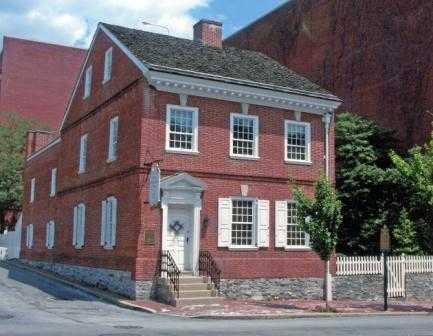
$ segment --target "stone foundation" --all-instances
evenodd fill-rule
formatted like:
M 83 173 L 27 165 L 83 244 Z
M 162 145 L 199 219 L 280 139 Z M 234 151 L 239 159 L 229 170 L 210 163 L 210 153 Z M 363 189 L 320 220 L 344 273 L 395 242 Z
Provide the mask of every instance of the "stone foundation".
M 408 299 L 423 300 L 433 300 L 433 273 L 426 273 L 424 274 L 406 274 L 406 296 Z
M 267 279 L 262 278 L 258 279 L 221 280 L 220 295 L 225 296 L 229 298 L 242 299 L 268 300 L 277 299 L 321 299 L 323 295 L 323 280 L 316 278 L 295 278 Z
M 357 275 L 355 276 L 338 276 L 333 279 L 333 291 L 335 299 L 343 299 L 366 300 L 379 300 L 383 299 L 383 275 Z
M 105 290 L 107 290 L 134 299 L 147 299 L 151 297 L 154 289 L 153 282 L 151 281 L 135 281 L 131 279 L 131 272 L 98 268 L 94 268 L 74 265 L 36 261 L 20 260 L 28 265 L 51 272 L 73 280 Z

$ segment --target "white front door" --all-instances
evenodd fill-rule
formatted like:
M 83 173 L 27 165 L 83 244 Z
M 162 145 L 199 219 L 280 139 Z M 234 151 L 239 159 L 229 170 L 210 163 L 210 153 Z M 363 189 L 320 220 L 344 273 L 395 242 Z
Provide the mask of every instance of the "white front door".
M 193 237 L 193 214 L 192 207 L 190 206 L 169 205 L 168 210 L 168 221 L 167 244 L 167 248 L 172 255 L 177 265 L 181 271 L 188 271 L 192 270 L 192 259 Z

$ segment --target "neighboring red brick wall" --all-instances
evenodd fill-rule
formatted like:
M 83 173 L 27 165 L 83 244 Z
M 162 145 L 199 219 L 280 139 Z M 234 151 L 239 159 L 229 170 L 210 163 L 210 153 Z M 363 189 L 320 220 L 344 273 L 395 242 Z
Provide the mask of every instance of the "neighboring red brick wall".
M 7 37 L 6 37 L 3 43 L 3 52 L 0 94 L 0 113 L 16 113 L 27 119 L 36 121 L 44 127 L 57 131 L 64 114 L 65 108 L 73 86 L 78 75 L 80 67 L 85 55 L 86 50 Z
M 298 0 L 290 2 L 225 40 L 224 45 L 260 51 L 279 61 L 291 69 L 302 74 L 325 87 L 345 101 L 343 109 L 374 119 L 384 126 L 395 130 L 404 147 L 424 143 L 429 136 L 431 131 L 433 96 L 433 61 L 431 53 L 433 46 L 433 27 L 431 23 L 433 16 L 433 2 L 429 0 L 392 0 L 370 1 L 348 0 Z

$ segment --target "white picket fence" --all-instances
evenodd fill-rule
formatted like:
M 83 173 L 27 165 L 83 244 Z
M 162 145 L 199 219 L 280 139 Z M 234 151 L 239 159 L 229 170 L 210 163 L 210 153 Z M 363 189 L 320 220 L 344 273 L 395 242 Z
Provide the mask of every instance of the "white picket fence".
M 401 256 L 392 256 L 388 257 L 388 297 L 401 297 L 405 296 L 406 278 L 406 273 L 433 273 L 433 256 Z M 383 255 L 379 258 L 375 256 L 363 256 L 361 257 L 337 257 L 337 275 L 342 276 L 365 275 L 383 274 L 384 264 L 384 260 Z
M 22 215 L 20 215 L 17 222 L 15 226 L 15 231 L 6 232 L 5 234 L 0 234 L 0 259 L 15 259 L 20 257 L 21 243 L 22 219 Z

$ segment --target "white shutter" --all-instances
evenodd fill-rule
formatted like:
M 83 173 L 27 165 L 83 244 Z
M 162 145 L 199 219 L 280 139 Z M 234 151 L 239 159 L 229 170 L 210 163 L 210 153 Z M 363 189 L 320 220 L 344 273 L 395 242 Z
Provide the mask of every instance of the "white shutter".
M 116 237 L 117 217 L 117 199 L 114 197 L 112 197 L 111 200 L 111 208 L 112 212 L 111 217 L 111 229 L 110 246 L 113 247 L 116 245 Z
M 106 244 L 106 238 L 105 236 L 107 219 L 106 206 L 106 200 L 103 200 L 101 203 L 101 239 L 100 244 L 101 246 L 105 246 Z
M 30 224 L 30 228 L 28 229 L 30 229 L 29 240 L 29 248 L 32 248 L 33 246 L 33 224 Z
M 258 200 L 257 207 L 257 232 L 258 236 L 257 243 L 258 247 L 269 247 L 269 208 L 270 208 L 268 200 Z
M 220 198 L 218 201 L 218 247 L 229 247 L 231 242 L 231 235 L 232 213 L 232 200 L 229 198 Z
M 74 207 L 73 220 L 73 246 L 76 247 L 77 247 L 77 235 L 78 217 L 78 206 L 76 206 Z
M 49 243 L 51 250 L 54 246 L 55 234 L 55 224 L 52 220 L 50 226 L 50 238 Z
M 50 223 L 49 221 L 46 225 L 46 242 L 45 244 L 48 249 L 51 247 L 49 247 L 50 245 Z
M 275 247 L 285 247 L 287 243 L 287 201 L 276 201 L 275 204 Z
M 78 236 L 78 247 L 81 248 L 84 246 L 85 234 L 85 217 L 86 219 L 85 212 L 85 206 L 84 204 L 80 204 L 80 232 L 79 230 L 80 234 Z
M 30 248 L 30 225 L 27 225 L 26 230 L 26 247 L 29 248 Z

